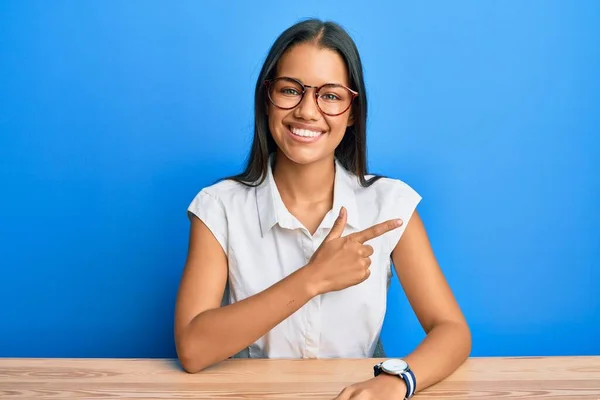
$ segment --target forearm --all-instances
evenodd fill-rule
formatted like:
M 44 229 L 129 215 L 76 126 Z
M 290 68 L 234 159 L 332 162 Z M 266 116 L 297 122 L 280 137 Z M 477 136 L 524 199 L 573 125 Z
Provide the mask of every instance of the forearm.
M 413 371 L 416 377 L 418 391 L 422 390 L 444 379 L 457 369 L 469 356 L 471 349 L 471 337 L 469 329 L 467 325 L 453 322 L 446 322 L 438 325 L 433 328 L 417 348 L 409 355 L 405 359 Z
M 316 293 L 311 285 L 310 272 L 307 268 L 302 268 L 262 292 L 243 300 L 224 307 L 208 310 L 196 316 L 184 330 L 178 342 L 178 355 L 184 369 L 189 372 L 197 372 L 213 364 L 223 360 L 233 355 L 257 340 L 308 302 Z

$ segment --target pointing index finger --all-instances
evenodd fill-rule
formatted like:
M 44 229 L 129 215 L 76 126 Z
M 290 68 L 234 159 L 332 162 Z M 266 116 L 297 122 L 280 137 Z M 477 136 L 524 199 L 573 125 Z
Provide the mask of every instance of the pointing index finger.
M 396 219 L 394 220 L 389 220 L 372 226 L 364 230 L 352 234 L 353 239 L 361 243 L 362 243 L 380 236 L 388 232 L 401 226 L 404 222 L 400 219 Z

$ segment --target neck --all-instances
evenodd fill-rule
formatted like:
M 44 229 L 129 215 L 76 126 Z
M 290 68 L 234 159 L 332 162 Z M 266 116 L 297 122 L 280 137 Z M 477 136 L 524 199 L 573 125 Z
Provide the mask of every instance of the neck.
M 290 160 L 279 151 L 276 158 L 276 165 L 273 172 L 273 176 L 279 192 L 284 203 L 301 204 L 309 205 L 314 203 L 327 202 L 333 205 L 333 193 L 335 174 L 334 160 L 333 156 L 325 158 L 316 162 L 304 165 L 298 164 Z

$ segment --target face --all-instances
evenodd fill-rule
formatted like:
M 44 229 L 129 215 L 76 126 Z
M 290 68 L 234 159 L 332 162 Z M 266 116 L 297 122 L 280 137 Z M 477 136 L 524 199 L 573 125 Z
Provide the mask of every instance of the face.
M 333 159 L 334 152 L 344 136 L 347 126 L 352 125 L 351 107 L 341 115 L 331 116 L 322 113 L 317 106 L 315 95 L 315 88 L 307 88 L 304 96 L 299 104 L 290 110 L 278 108 L 268 101 L 267 111 L 270 131 L 281 153 L 290 160 L 299 164 L 307 164 L 326 159 Z M 347 68 L 341 56 L 332 50 L 319 48 L 313 44 L 306 44 L 295 45 L 283 55 L 279 61 L 277 69 L 276 77 L 287 77 L 296 79 L 306 85 L 317 87 L 329 83 L 339 84 L 349 87 L 349 82 Z M 340 93 L 338 88 L 331 91 L 322 90 L 320 104 L 336 101 L 336 91 Z M 287 95 L 298 93 L 286 85 L 279 88 L 278 92 Z

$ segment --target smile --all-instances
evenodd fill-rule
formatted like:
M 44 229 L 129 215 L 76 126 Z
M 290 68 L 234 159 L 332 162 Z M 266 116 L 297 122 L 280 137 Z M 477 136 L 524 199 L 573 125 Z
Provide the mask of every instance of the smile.
M 288 131 L 291 137 L 298 141 L 305 143 L 311 143 L 317 141 L 321 136 L 325 133 L 321 131 L 313 131 L 305 129 L 299 129 L 288 125 Z

